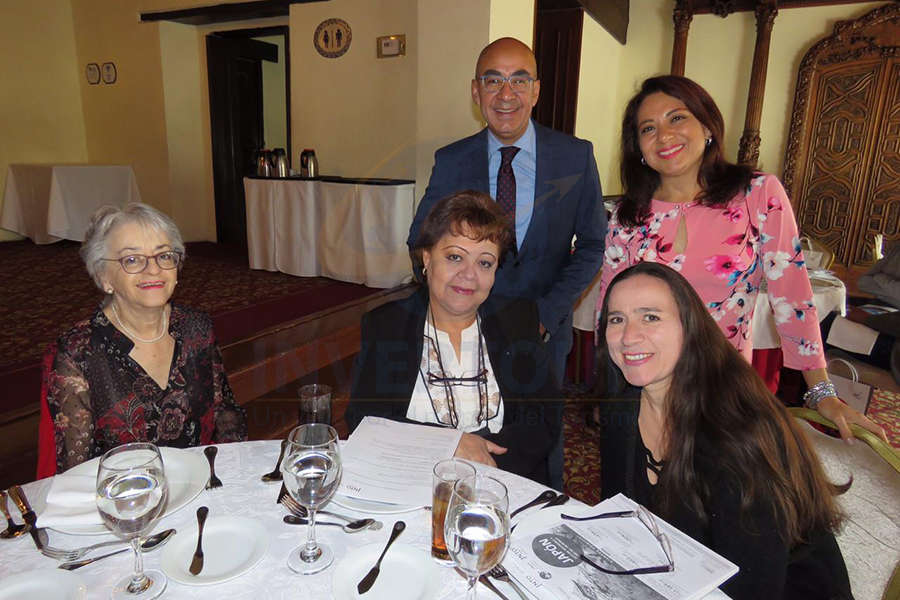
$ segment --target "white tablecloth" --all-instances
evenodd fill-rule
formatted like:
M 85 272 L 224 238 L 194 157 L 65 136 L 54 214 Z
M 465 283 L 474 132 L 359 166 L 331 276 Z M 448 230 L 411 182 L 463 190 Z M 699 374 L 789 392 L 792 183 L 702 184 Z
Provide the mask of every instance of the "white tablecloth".
M 834 276 L 821 273 L 815 273 L 810 276 L 818 317 L 821 322 L 831 311 L 835 310 L 845 315 L 846 289 L 842 281 Z M 763 288 L 757 296 L 755 311 L 751 325 L 754 349 L 780 348 L 781 344 L 775 325 L 774 315 L 767 294 Z M 574 328 L 584 331 L 593 331 L 595 306 L 600 292 L 600 276 L 599 272 L 590 288 L 583 294 L 576 306 L 573 319 Z
M 414 184 L 374 185 L 291 179 L 286 180 L 244 178 L 250 267 L 308 277 L 321 276 L 378 288 L 390 288 L 411 280 L 412 271 L 406 241 L 415 210 Z
M 316 527 L 317 538 L 331 547 L 335 554 L 335 564 L 317 575 L 301 576 L 290 571 L 286 563 L 287 554 L 306 539 L 306 528 L 284 524 L 281 517 L 287 512 L 274 503 L 280 484 L 260 482 L 260 475 L 271 470 L 279 451 L 279 440 L 269 440 L 220 445 L 215 469 L 225 486 L 216 491 L 205 491 L 182 509 L 163 518 L 155 527 L 155 532 L 169 527 L 184 528 L 196 523 L 195 510 L 204 504 L 210 508 L 210 521 L 217 515 L 238 515 L 258 520 L 270 534 L 270 542 L 265 558 L 250 571 L 231 581 L 211 586 L 189 586 L 170 580 L 164 598 L 192 600 L 218 598 L 258 600 L 261 594 L 268 600 L 306 598 L 312 600 L 331 598 L 332 576 L 336 565 L 349 551 L 367 544 L 385 542 L 395 521 L 401 519 L 407 523 L 407 528 L 398 541 L 430 553 L 431 513 L 423 510 L 397 515 L 363 515 L 341 508 L 328 506 L 342 513 L 376 517 L 385 523 L 381 530 L 347 534 L 335 527 Z M 0 581 L 16 573 L 55 568 L 58 562 L 39 554 L 29 534 L 12 540 L 0 540 Z M 88 600 L 106 599 L 113 583 L 132 569 L 133 557 L 127 552 L 74 571 L 88 586 Z M 531 500 L 546 488 L 536 483 L 506 472 L 490 469 L 509 489 L 511 507 L 517 507 Z M 437 599 L 462 598 L 465 593 L 465 581 L 453 568 L 442 568 L 443 585 Z M 49 531 L 51 545 L 63 548 L 72 548 L 107 539 L 112 536 L 75 536 Z M 51 478 L 27 484 L 23 487 L 36 512 L 43 510 Z M 161 550 L 143 555 L 145 568 L 159 569 Z M 501 582 L 495 582 L 511 599 L 518 596 Z M 486 600 L 493 597 L 492 593 L 480 586 L 479 597 Z M 728 598 L 717 591 L 706 598 Z
M 51 243 L 63 238 L 82 242 L 93 212 L 102 205 L 122 205 L 141 200 L 133 170 L 130 166 L 62 165 L 30 165 L 18 164 L 8 168 L 0 226 L 30 238 L 37 244 Z

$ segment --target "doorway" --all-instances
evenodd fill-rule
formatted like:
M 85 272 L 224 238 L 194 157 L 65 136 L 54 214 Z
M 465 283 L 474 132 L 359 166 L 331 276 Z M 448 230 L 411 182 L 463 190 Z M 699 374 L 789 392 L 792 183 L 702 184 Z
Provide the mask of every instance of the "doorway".
M 291 157 L 290 128 L 289 35 L 287 26 L 215 32 L 206 36 L 209 88 L 210 118 L 217 241 L 247 251 L 246 216 L 243 177 L 256 174 L 256 154 L 264 148 L 284 147 L 287 157 Z M 268 76 L 266 72 L 273 65 L 280 66 L 284 78 Z M 283 89 L 274 88 L 283 82 Z

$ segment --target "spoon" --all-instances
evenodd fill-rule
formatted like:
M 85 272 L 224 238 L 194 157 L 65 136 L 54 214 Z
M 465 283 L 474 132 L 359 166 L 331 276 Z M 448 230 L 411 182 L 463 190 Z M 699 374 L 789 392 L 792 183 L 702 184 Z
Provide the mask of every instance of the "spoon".
M 281 443 L 280 453 L 277 460 L 274 468 L 272 471 L 261 476 L 261 481 L 267 482 L 282 481 L 282 474 L 280 470 L 280 465 L 284 456 L 289 441 L 285 438 Z
M 511 519 L 519 513 L 529 508 L 555 499 L 558 495 L 552 490 L 546 490 L 530 502 L 520 507 L 509 514 L 509 519 Z
M 4 490 L 0 490 L 0 508 L 7 521 L 7 528 L 0 533 L 0 538 L 7 539 L 17 537 L 25 533 L 28 527 L 26 524 L 16 524 L 12 519 L 8 509 L 8 501 L 7 492 Z
M 157 533 L 149 537 L 142 542 L 140 546 L 142 552 L 150 552 L 165 544 L 176 531 L 175 529 L 168 529 Z M 58 565 L 58 568 L 68 570 L 74 570 L 102 559 L 119 554 L 132 551 L 132 548 L 129 546 L 122 549 L 92 558 L 76 561 L 66 562 Z
M 329 526 L 338 526 L 342 528 L 345 533 L 356 533 L 368 529 L 378 529 L 382 525 L 370 518 L 364 518 L 344 524 L 316 520 L 316 526 L 322 525 Z M 293 525 L 306 525 L 309 523 L 308 519 L 292 515 L 285 515 L 283 518 L 284 522 Z

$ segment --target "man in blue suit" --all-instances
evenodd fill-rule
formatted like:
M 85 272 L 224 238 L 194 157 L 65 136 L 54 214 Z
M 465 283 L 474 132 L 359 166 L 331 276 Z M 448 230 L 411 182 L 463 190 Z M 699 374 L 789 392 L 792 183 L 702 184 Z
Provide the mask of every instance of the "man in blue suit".
M 488 45 L 479 56 L 471 86 L 472 97 L 488 126 L 483 131 L 437 150 L 429 184 L 410 229 L 408 244 L 411 250 L 427 213 L 437 201 L 457 191 L 472 189 L 489 193 L 507 212 L 515 226 L 516 244 L 497 272 L 491 294 L 530 298 L 538 304 L 541 332 L 551 358 L 558 383 L 564 378 L 566 359 L 572 345 L 572 318 L 574 302 L 591 282 L 602 264 L 606 226 L 606 217 L 596 163 L 591 143 L 533 123 L 529 117 L 541 91 L 535 58 L 529 47 L 514 38 L 502 38 Z M 551 453 L 549 465 L 552 486 L 562 491 L 563 443 L 561 435 L 557 446 Z
M 562 381 L 567 356 L 572 346 L 572 316 L 574 302 L 592 280 L 602 265 L 606 220 L 597 168 L 590 142 L 560 133 L 532 122 L 530 116 L 540 91 L 535 58 L 528 46 L 513 38 L 502 38 L 488 45 L 480 54 L 471 86 L 472 97 L 488 125 L 483 131 L 437 150 L 429 184 L 412 224 L 407 244 L 412 248 L 424 218 L 435 202 L 454 192 L 470 189 L 486 192 L 499 201 L 498 189 L 509 189 L 502 175 L 504 147 L 517 147 L 511 162 L 514 179 L 515 201 L 510 217 L 514 214 L 516 246 L 497 272 L 492 294 L 530 298 L 538 304 L 542 333 L 553 362 L 557 379 Z

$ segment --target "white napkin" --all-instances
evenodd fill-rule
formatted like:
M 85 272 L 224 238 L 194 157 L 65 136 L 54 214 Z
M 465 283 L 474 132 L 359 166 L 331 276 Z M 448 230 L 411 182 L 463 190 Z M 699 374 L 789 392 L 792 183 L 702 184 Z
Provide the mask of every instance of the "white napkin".
M 63 473 L 54 477 L 46 499 L 46 509 L 38 516 L 37 523 L 38 527 L 48 527 L 52 528 L 65 527 L 104 526 L 96 506 L 96 476 L 85 474 L 69 474 Z

